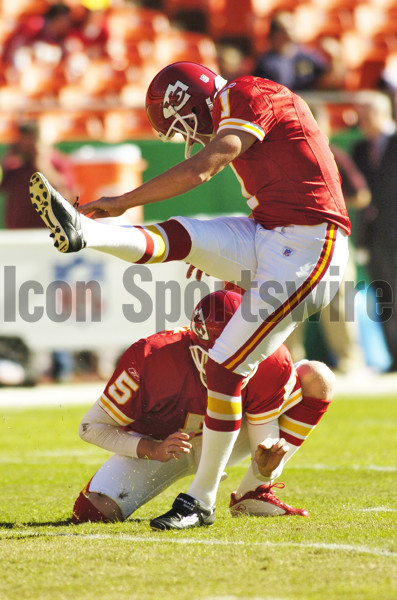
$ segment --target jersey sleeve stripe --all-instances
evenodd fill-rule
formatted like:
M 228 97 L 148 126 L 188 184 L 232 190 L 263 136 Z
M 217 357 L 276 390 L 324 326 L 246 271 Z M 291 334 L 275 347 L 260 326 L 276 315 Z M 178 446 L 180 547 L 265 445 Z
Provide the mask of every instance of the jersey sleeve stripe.
M 248 132 L 255 136 L 261 141 L 265 138 L 265 132 L 259 125 L 242 119 L 232 118 L 221 120 L 217 132 L 219 132 L 225 129 L 236 129 Z
M 133 422 L 134 420 L 127 417 L 103 394 L 99 400 L 100 405 L 111 418 L 121 425 L 125 426 Z

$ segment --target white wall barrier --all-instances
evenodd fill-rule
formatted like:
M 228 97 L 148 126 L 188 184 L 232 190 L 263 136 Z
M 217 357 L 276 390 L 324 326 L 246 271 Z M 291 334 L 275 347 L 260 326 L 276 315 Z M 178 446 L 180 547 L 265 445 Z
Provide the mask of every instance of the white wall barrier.
M 90 350 L 97 351 L 102 348 L 122 350 L 138 339 L 163 329 L 187 325 L 194 306 L 203 295 L 221 286 L 215 279 L 204 277 L 201 283 L 186 279 L 187 264 L 175 262 L 158 265 L 133 265 L 106 254 L 91 250 L 70 254 L 60 254 L 53 248 L 47 230 L 37 230 L 0 231 L 0 336 L 20 336 L 32 351 L 73 350 Z

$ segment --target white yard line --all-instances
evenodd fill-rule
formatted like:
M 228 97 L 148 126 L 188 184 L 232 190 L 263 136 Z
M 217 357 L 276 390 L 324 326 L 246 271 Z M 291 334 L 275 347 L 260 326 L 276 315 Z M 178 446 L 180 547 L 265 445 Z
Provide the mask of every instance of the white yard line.
M 299 465 L 293 465 L 288 463 L 288 467 L 284 467 L 289 470 L 308 470 L 331 471 L 340 471 L 342 467 L 344 469 L 349 469 L 357 471 L 365 471 L 386 472 L 390 472 L 392 473 L 397 471 L 397 466 L 391 465 L 331 465 L 321 464 Z
M 386 507 L 384 506 L 381 506 L 377 507 L 371 507 L 359 509 L 356 509 L 357 511 L 362 512 L 397 512 L 397 508 Z
M 268 540 L 261 542 L 254 542 L 239 540 L 203 540 L 195 538 L 178 537 L 174 538 L 159 536 L 152 536 L 148 537 L 123 534 L 89 534 L 53 532 L 38 532 L 37 530 L 25 529 L 20 530 L 0 530 L 0 534 L 3 538 L 32 537 L 66 537 L 91 540 L 97 540 L 118 539 L 129 542 L 138 543 L 157 543 L 162 542 L 168 544 L 191 544 L 229 546 L 233 545 L 248 546 L 291 547 L 313 549 L 320 549 L 332 551 L 349 552 L 368 554 L 374 556 L 393 557 L 397 556 L 397 552 L 362 545 L 329 543 L 305 542 L 273 542 Z

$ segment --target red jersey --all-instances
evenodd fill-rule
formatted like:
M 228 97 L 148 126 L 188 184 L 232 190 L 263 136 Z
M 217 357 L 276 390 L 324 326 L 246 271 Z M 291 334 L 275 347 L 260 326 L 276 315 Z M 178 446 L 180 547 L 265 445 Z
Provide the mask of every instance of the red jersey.
M 305 101 L 286 87 L 269 80 L 251 76 L 243 76 L 227 84 L 217 95 L 214 102 L 213 116 L 214 130 L 218 132 L 228 129 L 241 130 L 252 134 L 258 139 L 249 149 L 234 160 L 231 165 L 241 185 L 242 193 L 253 213 L 255 220 L 268 229 L 288 225 L 314 225 L 330 221 L 350 234 L 350 223 L 341 188 L 340 177 L 326 137 L 320 130 Z
M 190 333 L 188 328 L 158 333 L 135 343 L 125 352 L 99 401 L 100 406 L 121 426 L 139 433 L 149 435 L 157 439 L 163 439 L 178 430 L 200 433 L 207 405 L 207 391 L 201 382 L 199 374 L 192 359 L 189 348 L 191 344 Z M 300 401 L 301 396 L 294 366 L 289 352 L 285 346 L 281 346 L 273 355 L 259 365 L 258 369 L 242 392 L 244 409 L 250 422 L 266 422 Z

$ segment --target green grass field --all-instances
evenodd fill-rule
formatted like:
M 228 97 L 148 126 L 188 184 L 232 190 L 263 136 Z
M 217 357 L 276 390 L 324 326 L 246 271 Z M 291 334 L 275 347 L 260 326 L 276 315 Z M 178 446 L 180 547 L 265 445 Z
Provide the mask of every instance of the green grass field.
M 72 505 L 79 491 L 109 454 L 82 442 L 77 435 L 77 427 L 87 407 L 61 407 L 30 409 L 1 409 L 0 454 L 0 599 L 81 600 L 86 599 L 193 600 L 197 599 L 326 600 L 395 600 L 397 596 L 397 552 L 396 497 L 397 448 L 395 440 L 396 395 L 382 397 L 337 397 L 326 416 L 285 470 L 281 479 L 287 485 L 278 495 L 290 504 L 308 509 L 311 517 L 246 518 L 231 519 L 228 510 L 229 495 L 243 475 L 247 463 L 229 470 L 229 477 L 221 486 L 218 496 L 217 520 L 212 527 L 177 533 L 154 533 L 149 528 L 149 519 L 168 509 L 176 494 L 187 489 L 189 480 L 179 483 L 138 511 L 126 523 L 71 525 L 70 521 Z

